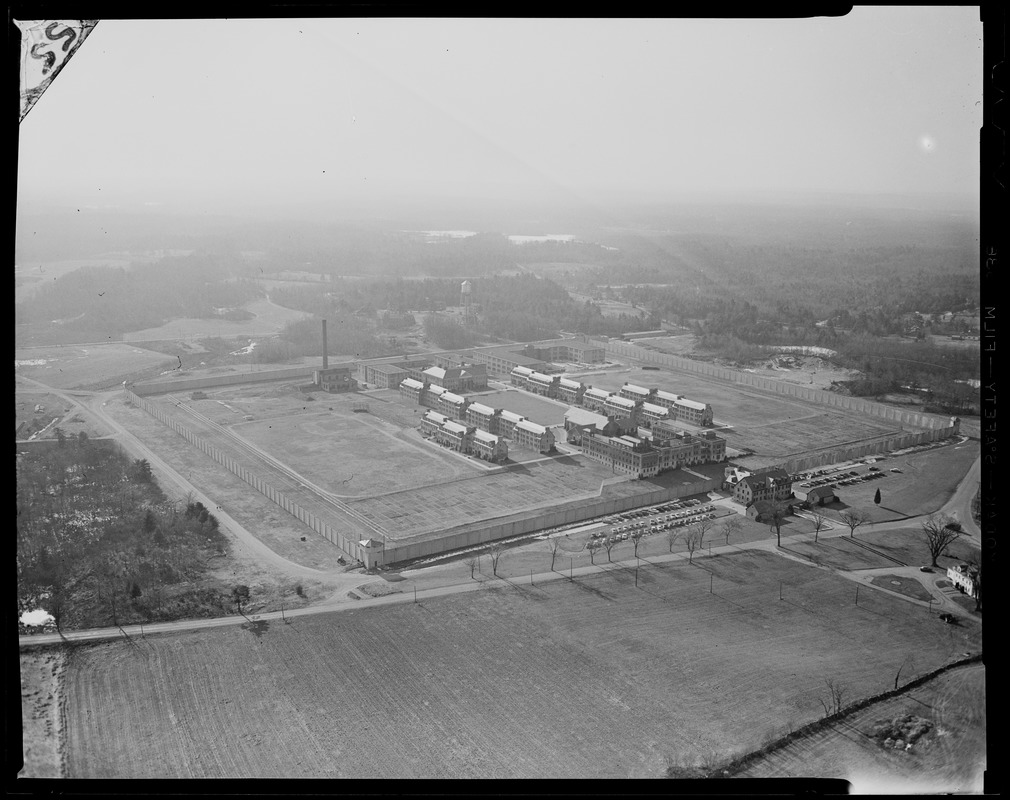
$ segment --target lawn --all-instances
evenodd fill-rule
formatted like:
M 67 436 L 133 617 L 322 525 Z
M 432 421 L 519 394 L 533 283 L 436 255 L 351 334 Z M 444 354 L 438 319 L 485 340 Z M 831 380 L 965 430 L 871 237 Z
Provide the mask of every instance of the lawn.
M 468 399 L 494 408 L 500 408 L 520 415 L 540 425 L 551 427 L 564 424 L 564 416 L 571 407 L 558 401 L 546 399 L 522 390 L 517 389 L 477 394 L 467 394 Z
M 913 648 L 919 673 L 980 646 L 979 625 L 946 626 L 919 608 L 884 593 L 867 590 L 854 607 L 850 581 L 770 554 L 753 552 L 643 569 L 636 587 L 633 569 L 528 587 L 489 581 L 483 591 L 398 605 L 297 618 L 289 624 L 271 622 L 76 648 L 67 677 L 67 763 L 70 777 L 331 777 L 400 778 L 661 777 L 671 761 L 747 752 L 771 734 L 819 718 L 825 678 L 845 682 L 853 699 L 887 689 L 902 658 Z

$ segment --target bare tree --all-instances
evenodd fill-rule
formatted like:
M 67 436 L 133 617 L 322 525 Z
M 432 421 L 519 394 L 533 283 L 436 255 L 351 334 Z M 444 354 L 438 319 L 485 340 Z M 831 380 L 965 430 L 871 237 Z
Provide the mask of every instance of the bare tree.
M 557 554 L 561 548 L 561 540 L 557 537 L 552 537 L 547 540 L 546 544 L 551 554 L 551 561 L 550 570 L 554 572 L 554 567 Z
M 869 521 L 869 517 L 862 511 L 858 509 L 848 509 L 840 514 L 840 517 L 843 522 L 850 530 L 850 537 L 854 537 L 854 533 L 857 528 L 865 524 Z
M 814 525 L 815 539 L 815 543 L 818 541 L 819 533 L 828 527 L 828 520 L 823 514 L 817 511 L 812 511 L 811 516 Z
M 734 513 L 724 519 L 722 523 L 722 532 L 727 546 L 729 544 L 730 536 L 740 530 L 743 524 L 743 519 L 738 514 Z
M 693 553 L 701 546 L 705 532 L 696 525 L 691 525 L 684 535 L 684 541 L 689 553 L 689 563 L 693 563 Z
M 706 517 L 699 520 L 692 525 L 700 531 L 701 535 L 699 546 L 704 546 L 704 537 L 715 525 L 714 521 Z
M 595 553 L 603 546 L 601 542 L 595 539 L 590 539 L 587 543 L 585 547 L 589 553 L 591 558 L 591 564 L 595 563 L 594 561 Z
M 820 701 L 827 717 L 838 713 L 842 710 L 844 703 L 844 698 L 847 692 L 848 687 L 844 684 L 835 682 L 833 679 L 826 679 L 825 683 L 828 689 L 828 696 L 827 700 L 821 697 Z
M 675 544 L 682 538 L 683 532 L 678 530 L 672 530 L 667 534 L 667 538 L 669 550 L 671 554 Z
M 602 546 L 606 551 L 608 558 L 608 562 L 612 561 L 611 554 L 612 549 L 616 546 L 617 540 L 610 536 L 606 536 L 602 541 Z
M 249 587 L 243 584 L 241 584 L 234 587 L 232 591 L 232 596 L 237 606 L 239 614 L 242 614 L 242 605 L 243 601 L 248 601 L 250 597 L 250 591 Z
M 779 500 L 770 501 L 764 516 L 768 523 L 770 528 L 774 530 L 777 540 L 777 546 L 781 546 L 781 527 L 784 520 L 790 513 L 790 504 Z
M 468 555 L 464 560 L 465 565 L 470 568 L 470 578 L 473 579 L 475 570 L 479 562 L 478 558 L 476 554 Z
M 497 568 L 500 559 L 504 553 L 505 548 L 500 543 L 493 543 L 487 548 L 487 553 L 491 560 L 492 564 L 492 571 L 495 576 L 497 575 Z
M 645 535 L 645 531 L 641 529 L 634 531 L 630 536 L 634 550 L 634 554 L 637 559 L 639 545 L 642 539 Z
M 953 519 L 945 515 L 933 513 L 928 515 L 926 520 L 920 524 L 927 541 L 927 545 L 931 558 L 931 566 L 938 567 L 937 558 L 944 554 L 949 545 L 961 536 L 961 532 L 949 526 Z

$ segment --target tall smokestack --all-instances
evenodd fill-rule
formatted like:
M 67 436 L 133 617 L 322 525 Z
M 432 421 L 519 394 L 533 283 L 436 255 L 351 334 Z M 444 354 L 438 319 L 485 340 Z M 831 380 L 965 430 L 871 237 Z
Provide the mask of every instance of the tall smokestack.
M 327 337 L 327 323 L 326 319 L 322 319 L 322 369 L 328 369 Z

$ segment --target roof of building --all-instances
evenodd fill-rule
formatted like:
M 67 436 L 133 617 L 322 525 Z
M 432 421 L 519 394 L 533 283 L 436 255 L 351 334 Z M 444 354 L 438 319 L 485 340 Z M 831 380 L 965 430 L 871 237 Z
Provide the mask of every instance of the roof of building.
M 656 405 L 645 401 L 642 406 L 642 410 L 649 413 L 665 415 L 669 413 L 669 409 L 665 407 Z
M 399 366 L 392 364 L 377 364 L 370 367 L 376 372 L 388 375 L 393 375 L 406 372 L 406 370 Z
M 518 376 L 528 377 L 534 373 L 532 369 L 522 366 L 515 366 L 511 372 L 511 374 L 520 375 Z
M 606 402 L 608 404 L 630 409 L 636 407 L 636 401 L 629 398 L 620 397 L 619 395 L 611 395 L 607 397 Z
M 472 411 L 482 415 L 491 416 L 495 413 L 495 409 L 480 403 L 471 403 L 467 411 Z
M 423 416 L 423 419 L 440 424 L 447 422 L 449 418 L 439 413 L 432 410 L 427 410 Z
M 436 384 L 428 384 L 428 392 L 437 396 L 440 396 L 446 393 L 447 391 L 444 387 Z
M 529 376 L 530 380 L 541 383 L 547 383 L 549 384 L 555 382 L 555 377 L 543 373 L 537 372 L 532 372 Z
M 525 419 L 518 422 L 516 426 L 519 429 L 525 430 L 538 435 L 542 435 L 547 432 L 547 428 L 541 425 L 535 423 Z
M 694 401 L 689 400 L 685 398 L 681 398 L 677 401 L 677 405 L 683 406 L 700 410 L 706 410 L 707 406 L 705 404 Z
M 443 425 L 443 429 L 449 432 L 457 434 L 465 434 L 468 430 L 467 426 L 457 422 L 447 421 Z
M 423 383 L 414 379 L 410 378 L 406 378 L 401 382 L 400 386 L 409 388 L 414 389 L 422 389 L 424 385 Z
M 607 417 L 582 408 L 571 408 L 564 416 L 566 423 L 569 422 L 577 426 L 594 425 L 600 428 L 606 425 L 609 421 Z
M 807 497 L 813 497 L 817 498 L 824 497 L 831 497 L 835 496 L 834 490 L 827 487 L 815 487 L 807 492 Z
M 673 393 L 667 392 L 663 390 L 657 390 L 655 397 L 660 398 L 664 400 L 671 401 L 676 401 L 681 399 L 681 396 Z
M 479 429 L 474 432 L 475 439 L 490 444 L 495 444 L 499 442 L 499 437 L 486 431 L 485 431 Z
M 602 389 L 589 387 L 586 391 L 585 396 L 603 399 L 609 397 L 611 393 L 609 391 Z
M 507 410 L 502 410 L 500 413 L 500 417 L 506 421 L 518 423 L 524 419 L 523 416 Z
M 637 385 L 629 383 L 625 383 L 622 389 L 633 393 L 647 395 L 651 394 L 653 390 Z
M 459 404 L 466 402 L 466 398 L 464 397 L 448 391 L 444 391 L 439 398 L 448 402 Z
M 571 389 L 578 390 L 582 385 L 580 382 L 570 379 L 562 377 L 559 381 L 559 385 L 566 388 Z

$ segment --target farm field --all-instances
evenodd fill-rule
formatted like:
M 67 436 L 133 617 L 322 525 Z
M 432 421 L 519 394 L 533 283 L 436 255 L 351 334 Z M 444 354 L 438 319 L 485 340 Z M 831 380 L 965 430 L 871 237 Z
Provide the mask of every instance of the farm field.
M 844 778 L 852 782 L 854 793 L 900 793 L 904 794 L 979 793 L 983 792 L 982 775 L 986 765 L 986 741 L 985 669 L 980 663 L 955 669 L 903 694 L 855 713 L 817 733 L 794 742 L 760 759 L 744 770 L 739 777 L 770 778 L 815 776 Z M 909 716 L 930 723 L 930 729 L 907 750 L 881 747 L 872 736 L 876 724 Z
M 661 777 L 672 760 L 687 761 L 749 752 L 769 736 L 819 717 L 826 677 L 846 683 L 854 699 L 886 690 L 907 651 L 914 649 L 917 674 L 980 647 L 979 625 L 970 622 L 952 629 L 918 607 L 869 589 L 853 607 L 849 581 L 767 553 L 752 552 L 643 568 L 636 588 L 633 571 L 619 570 L 531 587 L 501 584 L 471 594 L 273 622 L 76 648 L 66 679 L 68 777 L 370 777 L 393 778 Z
M 36 380 L 58 389 L 74 389 L 111 388 L 125 380 L 139 376 L 154 377 L 159 369 L 166 370 L 174 368 L 178 363 L 176 358 L 122 343 L 83 346 L 75 345 L 34 348 L 15 350 L 15 373 Z
M 564 416 L 570 407 L 557 401 L 545 399 L 528 392 L 519 390 L 509 390 L 483 393 L 468 394 L 467 398 L 494 408 L 501 408 L 520 415 L 540 425 L 551 427 L 564 424 Z

